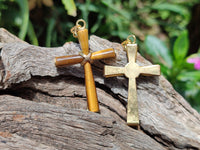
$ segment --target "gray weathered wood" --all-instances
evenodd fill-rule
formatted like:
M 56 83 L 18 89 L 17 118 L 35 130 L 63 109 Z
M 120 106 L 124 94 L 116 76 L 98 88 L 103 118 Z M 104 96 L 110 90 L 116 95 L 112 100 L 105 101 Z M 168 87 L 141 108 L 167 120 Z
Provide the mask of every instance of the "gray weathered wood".
M 83 68 L 78 65 L 70 66 L 62 68 L 56 68 L 54 64 L 54 57 L 73 54 L 78 54 L 80 48 L 78 44 L 72 42 L 66 43 L 61 47 L 53 48 L 47 48 L 34 46 L 20 40 L 8 32 L 4 29 L 0 29 L 0 47 L 2 47 L 1 53 L 0 72 L 0 87 L 1 91 L 0 102 L 0 146 L 4 149 L 124 149 L 160 149 L 199 149 L 200 145 L 200 115 L 176 92 L 168 81 L 163 77 L 139 77 L 137 80 L 137 88 L 139 108 L 140 126 L 139 130 L 129 127 L 126 124 L 127 79 L 123 77 L 118 77 L 105 79 L 103 76 L 103 68 L 104 64 L 119 66 L 123 66 L 127 63 L 126 54 L 122 49 L 121 45 L 95 36 L 91 36 L 90 41 L 90 50 L 95 51 L 111 47 L 114 48 L 117 54 L 117 59 L 96 61 L 93 64 L 93 69 L 101 111 L 100 114 L 87 111 Z M 138 53 L 137 59 L 137 63 L 141 65 L 148 65 L 151 63 L 146 60 Z

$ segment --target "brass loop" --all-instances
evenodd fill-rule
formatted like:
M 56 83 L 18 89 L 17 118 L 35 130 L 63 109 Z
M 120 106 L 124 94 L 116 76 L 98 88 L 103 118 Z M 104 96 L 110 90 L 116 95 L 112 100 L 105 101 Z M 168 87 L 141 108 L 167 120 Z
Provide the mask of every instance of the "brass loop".
M 120 44 L 123 46 L 124 50 L 126 50 L 127 46 L 127 44 L 135 44 L 136 43 L 136 39 L 135 35 L 129 35 L 125 41 Z M 131 36 L 133 39 L 133 41 L 130 40 Z
M 121 44 L 124 49 L 125 50 L 126 50 L 127 40 L 125 40 L 125 41 L 121 43 Z
M 135 35 L 131 34 L 133 35 L 129 35 L 127 38 L 128 44 L 135 44 L 136 43 L 136 39 Z M 133 41 L 130 40 L 131 36 L 133 39 Z
M 75 26 L 70 29 L 72 30 L 70 30 L 74 37 L 77 38 L 78 37 L 77 32 L 77 27 Z
M 76 25 L 78 30 L 82 30 L 85 29 L 86 25 L 86 23 L 83 19 L 79 19 L 78 21 L 77 19 Z M 83 24 L 83 26 L 82 26 L 78 23 L 82 22 Z
M 70 30 L 74 37 L 77 38 L 78 36 L 77 32 L 80 30 L 81 30 L 85 29 L 86 25 L 86 23 L 83 19 L 79 19 L 79 21 L 78 19 L 75 26 L 70 29 L 72 30 Z M 82 22 L 83 24 L 83 26 L 82 26 L 78 23 Z

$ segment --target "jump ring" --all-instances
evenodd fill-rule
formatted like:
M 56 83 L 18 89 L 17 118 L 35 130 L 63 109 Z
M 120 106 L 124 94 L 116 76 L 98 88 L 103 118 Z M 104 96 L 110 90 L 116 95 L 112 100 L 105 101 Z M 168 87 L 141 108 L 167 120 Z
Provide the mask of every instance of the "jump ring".
M 82 30 L 85 29 L 86 25 L 86 23 L 83 19 L 79 19 L 78 21 L 77 19 L 76 26 L 78 26 L 78 29 Z M 79 22 L 82 22 L 83 24 L 83 26 L 80 25 Z
M 127 38 L 128 43 L 132 44 L 136 43 L 136 39 L 135 35 L 129 35 Z M 133 38 L 133 42 L 131 42 L 130 38 L 132 37 Z

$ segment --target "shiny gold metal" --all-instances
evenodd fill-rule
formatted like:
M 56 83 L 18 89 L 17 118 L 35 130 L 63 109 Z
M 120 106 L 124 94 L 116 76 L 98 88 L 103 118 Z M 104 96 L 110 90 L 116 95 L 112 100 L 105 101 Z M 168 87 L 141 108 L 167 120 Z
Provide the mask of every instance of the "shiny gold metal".
M 76 23 L 76 25 L 78 28 L 78 30 L 82 30 L 86 28 L 86 23 L 83 19 L 79 19 Z M 78 23 L 82 22 L 83 24 L 83 26 L 82 26 Z
M 71 29 L 71 31 L 73 34 L 73 36 L 78 38 L 82 51 L 79 55 L 64 56 L 58 57 L 55 58 L 55 65 L 58 66 L 70 65 L 80 63 L 84 66 L 85 75 L 85 79 L 86 91 L 87 99 L 88 109 L 93 112 L 99 112 L 99 108 L 96 90 L 95 84 L 92 71 L 91 64 L 91 60 L 103 59 L 108 58 L 113 58 L 115 57 L 115 53 L 113 48 L 111 48 L 103 50 L 96 52 L 91 53 L 89 50 L 88 35 L 88 30 L 84 27 L 86 27 L 86 24 L 84 20 L 81 19 L 76 22 L 76 26 Z M 83 24 L 83 26 L 80 25 L 81 21 Z
M 129 35 L 125 41 L 120 44 L 123 46 L 124 50 L 126 50 L 127 43 L 128 44 L 135 44 L 136 43 L 136 39 L 135 35 Z M 133 40 L 132 42 L 130 38 L 131 38 L 132 36 Z
M 86 28 L 86 24 L 84 20 L 83 19 L 80 19 L 76 22 L 76 26 L 75 26 L 71 28 L 71 32 L 72 32 L 74 37 L 77 38 L 78 36 L 77 32 L 81 30 L 84 30 Z M 83 26 L 82 26 L 78 23 L 82 22 L 83 24 Z
M 124 75 L 128 78 L 129 78 L 128 95 L 127 114 L 127 124 L 130 126 L 138 126 L 139 124 L 138 104 L 137 100 L 137 96 L 136 79 L 140 74 L 143 75 L 147 76 L 154 75 L 160 75 L 160 66 L 158 65 L 146 66 L 142 66 L 142 67 L 137 64 L 136 65 L 137 49 L 137 44 L 136 44 L 133 42 L 129 43 L 129 36 L 125 42 L 127 44 L 121 43 L 125 45 L 123 45 L 126 49 L 129 63 L 126 64 L 125 67 L 105 66 L 104 67 L 104 76 L 107 77 L 121 76 Z
M 127 38 L 128 44 L 135 44 L 136 43 L 136 39 L 135 35 L 129 35 Z M 131 36 L 133 39 L 133 41 L 130 40 Z

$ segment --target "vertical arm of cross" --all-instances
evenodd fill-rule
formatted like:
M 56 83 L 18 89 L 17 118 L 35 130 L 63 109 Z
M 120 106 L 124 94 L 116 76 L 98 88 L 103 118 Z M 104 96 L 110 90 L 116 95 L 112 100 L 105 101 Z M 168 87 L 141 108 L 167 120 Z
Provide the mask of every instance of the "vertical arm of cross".
M 92 71 L 91 64 L 88 62 L 87 61 L 84 65 L 85 79 L 86 91 L 87 99 L 88 109 L 93 112 L 99 112 L 99 108 L 97 96 L 95 84 Z M 86 55 L 90 54 L 89 53 L 89 49 L 88 36 L 88 30 L 86 29 L 82 29 L 77 32 L 78 38 L 80 44 L 82 49 L 82 53 Z
M 129 62 L 136 62 L 137 52 L 137 44 L 127 44 L 127 49 L 126 47 L 128 59 Z
M 136 76 L 137 78 L 140 73 L 140 69 L 139 66 L 134 62 L 136 62 L 137 52 L 137 44 L 131 43 L 133 44 L 127 44 L 126 47 L 127 54 L 129 62 L 125 67 L 125 75 L 128 79 L 129 78 L 128 94 L 127 111 L 127 124 L 130 126 L 138 126 L 139 124 L 139 119 L 138 106 L 137 95 L 136 80 Z
M 139 123 L 138 105 L 137 96 L 136 79 L 135 78 L 129 78 L 128 96 L 127 111 L 127 124 L 131 126 L 137 126 Z
M 87 55 L 89 53 L 89 49 L 88 36 L 88 30 L 86 29 L 82 29 L 77 32 L 78 38 L 82 51 L 83 54 Z

